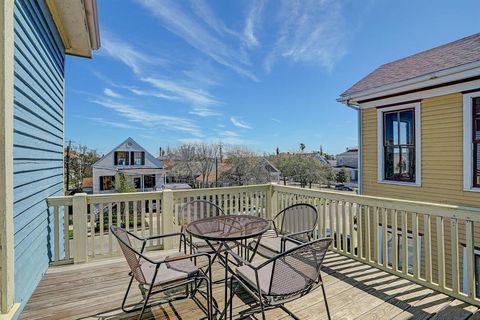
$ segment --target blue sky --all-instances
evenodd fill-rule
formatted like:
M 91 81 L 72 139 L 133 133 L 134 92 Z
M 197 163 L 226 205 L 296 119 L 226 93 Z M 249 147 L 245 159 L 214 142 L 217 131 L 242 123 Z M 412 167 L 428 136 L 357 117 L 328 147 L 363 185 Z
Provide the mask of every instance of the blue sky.
M 94 53 L 93 60 L 67 57 L 65 140 L 71 139 L 105 153 L 130 136 L 157 156 L 159 147 L 174 147 L 186 142 L 205 141 L 236 145 L 246 145 L 259 152 L 274 152 L 277 146 L 283 151 L 295 150 L 304 142 L 307 150 L 318 150 L 321 144 L 326 152 L 339 153 L 349 146 L 357 145 L 356 112 L 336 102 L 338 95 L 381 64 L 478 32 L 479 1 L 414 1 L 351 0 L 285 1 L 269 0 L 235 1 L 116 0 L 99 2 L 102 48 Z

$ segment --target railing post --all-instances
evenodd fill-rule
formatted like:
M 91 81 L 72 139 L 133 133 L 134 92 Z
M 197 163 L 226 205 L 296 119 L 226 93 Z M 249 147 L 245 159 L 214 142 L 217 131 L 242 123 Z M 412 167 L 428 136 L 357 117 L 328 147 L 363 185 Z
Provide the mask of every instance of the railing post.
M 278 193 L 276 189 L 275 188 L 276 184 L 275 183 L 271 183 L 268 191 L 267 192 L 267 209 L 266 214 L 267 214 L 266 218 L 268 219 L 272 219 L 278 211 Z
M 73 196 L 73 251 L 74 263 L 79 263 L 86 262 L 88 258 L 87 235 L 87 193 L 78 193 Z
M 174 194 L 172 190 L 167 190 L 167 189 L 163 191 L 162 208 L 162 230 L 163 234 L 171 233 L 175 231 L 174 222 Z M 173 237 L 166 237 L 163 242 L 165 250 L 173 249 L 175 245 Z

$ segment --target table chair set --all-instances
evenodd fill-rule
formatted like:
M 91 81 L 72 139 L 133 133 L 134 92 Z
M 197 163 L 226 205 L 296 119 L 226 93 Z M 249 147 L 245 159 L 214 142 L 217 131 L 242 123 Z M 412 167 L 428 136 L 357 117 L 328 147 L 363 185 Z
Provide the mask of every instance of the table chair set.
M 313 240 L 318 217 L 315 207 L 303 203 L 290 206 L 281 211 L 271 220 L 248 214 L 226 215 L 222 209 L 214 203 L 204 200 L 195 200 L 183 204 L 177 213 L 177 220 L 181 232 L 142 238 L 120 227 L 111 226 L 111 232 L 117 239 L 123 254 L 130 268 L 130 281 L 122 303 L 122 310 L 127 313 L 141 310 L 138 319 L 142 319 L 146 309 L 152 306 L 180 299 L 192 299 L 205 315 L 204 319 L 224 319 L 236 317 L 243 318 L 259 312 L 265 320 L 265 312 L 273 308 L 280 308 L 295 319 L 299 319 L 285 307 L 285 303 L 296 300 L 321 286 L 327 313 L 330 320 L 329 309 L 320 271 L 323 260 L 332 240 L 328 238 Z M 179 243 L 179 252 L 155 261 L 146 256 L 144 251 L 149 240 L 176 237 Z M 220 281 L 224 283 L 224 307 L 220 307 L 212 295 L 212 266 L 215 261 L 224 267 L 224 278 Z M 254 299 L 255 305 L 237 315 L 233 314 L 234 296 L 241 291 L 247 293 Z M 138 304 L 127 306 L 127 299 L 134 280 L 138 283 L 142 299 Z M 149 304 L 151 295 L 163 293 L 161 299 Z M 273 231 L 274 237 L 262 237 L 269 230 Z M 200 296 L 206 301 L 206 305 L 199 300 Z

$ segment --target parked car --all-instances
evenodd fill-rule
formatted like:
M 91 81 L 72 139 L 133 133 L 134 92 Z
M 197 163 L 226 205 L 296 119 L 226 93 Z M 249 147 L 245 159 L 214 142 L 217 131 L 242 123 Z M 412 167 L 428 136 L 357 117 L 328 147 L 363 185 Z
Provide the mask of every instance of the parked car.
M 347 191 L 354 191 L 353 188 L 350 187 L 346 185 L 342 184 L 337 184 L 335 187 L 336 190 Z

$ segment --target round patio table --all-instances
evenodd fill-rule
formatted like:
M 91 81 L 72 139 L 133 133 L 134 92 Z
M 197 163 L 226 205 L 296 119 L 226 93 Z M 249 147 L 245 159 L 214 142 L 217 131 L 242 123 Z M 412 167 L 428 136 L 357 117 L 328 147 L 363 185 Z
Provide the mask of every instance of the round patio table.
M 213 256 L 212 262 L 217 258 L 220 263 L 225 267 L 225 307 L 220 318 L 226 317 L 227 303 L 227 286 L 228 274 L 233 272 L 228 265 L 228 253 L 232 251 L 232 243 L 248 249 L 248 245 L 242 243 L 252 238 L 257 238 L 256 245 L 253 249 L 252 259 L 256 252 L 261 237 L 269 228 L 269 224 L 267 220 L 256 216 L 244 215 L 226 215 L 222 216 L 218 216 L 201 219 L 191 222 L 186 227 L 186 232 L 195 237 L 206 241 L 212 250 Z

